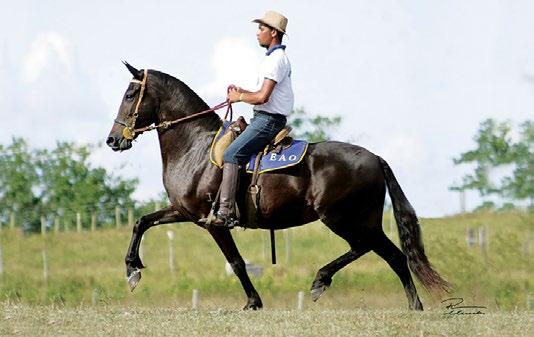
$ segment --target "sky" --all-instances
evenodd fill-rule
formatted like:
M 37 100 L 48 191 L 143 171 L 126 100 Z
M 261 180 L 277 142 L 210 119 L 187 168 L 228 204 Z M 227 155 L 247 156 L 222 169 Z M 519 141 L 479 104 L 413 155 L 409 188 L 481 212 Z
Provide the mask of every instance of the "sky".
M 472 170 L 470 166 L 455 166 L 451 159 L 475 146 L 473 138 L 481 121 L 487 118 L 508 119 L 517 124 L 533 117 L 534 99 L 534 19 L 534 2 L 525 0 L 507 1 L 490 0 L 454 1 L 272 1 L 263 3 L 248 1 L 93 1 L 89 2 L 21 0 L 2 7 L 3 17 L 0 23 L 0 144 L 10 143 L 13 136 L 24 137 L 35 147 L 53 147 L 58 140 L 85 144 L 105 141 L 131 76 L 120 62 L 126 60 L 136 67 L 155 69 L 168 73 L 184 81 L 211 106 L 225 100 L 225 87 L 231 83 L 253 89 L 264 50 L 258 46 L 255 35 L 258 26 L 250 21 L 271 9 L 284 13 L 289 19 L 286 51 L 291 62 L 296 107 L 303 107 L 309 115 L 342 116 L 342 124 L 333 134 L 334 139 L 361 145 L 388 161 L 408 198 L 420 216 L 435 217 L 453 214 L 460 210 L 459 195 L 447 189 Z M 142 134 L 131 150 L 118 154 L 103 146 L 90 158 L 94 166 L 102 166 L 119 176 L 141 179 L 135 198 L 142 199 L 154 198 L 162 191 L 161 162 L 156 134 Z M 475 192 L 466 194 L 466 207 L 471 210 L 481 201 Z M 241 103 L 236 106 L 238 113 L 250 117 L 251 107 Z

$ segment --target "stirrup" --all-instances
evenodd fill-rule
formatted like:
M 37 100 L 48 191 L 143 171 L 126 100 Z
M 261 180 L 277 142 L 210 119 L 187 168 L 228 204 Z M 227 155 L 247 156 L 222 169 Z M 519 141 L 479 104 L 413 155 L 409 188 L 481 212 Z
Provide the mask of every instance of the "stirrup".
M 231 229 L 235 227 L 235 226 L 239 226 L 239 220 L 234 216 L 216 215 L 211 212 L 206 218 L 202 218 L 196 221 L 205 228 L 212 226 L 219 227 L 225 227 Z
M 233 214 L 228 215 L 222 214 L 217 214 L 213 220 L 210 223 L 211 226 L 220 227 L 225 227 L 231 229 L 239 225 L 239 219 Z
M 202 226 L 206 228 L 210 226 L 216 218 L 216 217 L 211 211 L 208 216 L 204 218 L 197 220 L 197 223 L 202 225 Z

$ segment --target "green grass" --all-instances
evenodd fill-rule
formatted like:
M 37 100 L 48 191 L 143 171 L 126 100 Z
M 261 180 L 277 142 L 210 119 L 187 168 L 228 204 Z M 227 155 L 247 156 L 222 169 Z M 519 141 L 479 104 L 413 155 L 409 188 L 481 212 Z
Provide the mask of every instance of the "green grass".
M 467 316 L 449 316 L 438 310 L 419 312 L 411 312 L 404 310 L 378 309 L 328 310 L 274 310 L 268 309 L 257 312 L 224 309 L 193 310 L 175 305 L 165 306 L 126 306 L 110 305 L 90 307 L 38 306 L 3 302 L 0 306 L 0 336 L 69 336 L 73 335 L 88 336 L 261 336 L 439 336 L 516 336 L 531 336 L 533 325 L 532 315 L 524 311 L 500 312 L 487 311 L 485 315 Z
M 26 304 L 65 305 L 70 308 L 91 304 L 94 293 L 98 306 L 139 305 L 189 306 L 192 289 L 200 289 L 202 306 L 222 305 L 229 309 L 243 307 L 245 298 L 239 281 L 233 276 L 226 276 L 224 269 L 225 259 L 208 233 L 190 223 L 157 226 L 147 232 L 143 241 L 144 263 L 148 268 L 143 270 L 143 278 L 134 293 L 130 293 L 125 282 L 124 256 L 132 231 L 128 228 L 100 230 L 95 232 L 49 234 L 44 238 L 39 235 L 24 236 L 17 231 L 2 230 L 0 240 L 4 261 L 4 272 L 0 279 L 0 300 L 20 304 L 23 309 Z M 487 306 L 489 310 L 514 310 L 526 308 L 527 293 L 533 293 L 534 266 L 531 262 L 534 242 L 530 243 L 530 253 L 525 245 L 534 232 L 534 214 L 511 213 L 475 214 L 436 219 L 421 219 L 425 245 L 428 256 L 438 271 L 456 286 L 452 296 L 465 298 L 466 303 Z M 277 233 L 277 248 L 279 264 L 271 266 L 268 232 L 255 230 L 234 231 L 233 234 L 244 258 L 264 266 L 264 273 L 260 278 L 251 278 L 268 309 L 287 310 L 295 307 L 297 291 L 303 290 L 307 293 L 316 272 L 321 267 L 348 250 L 348 245 L 320 223 L 313 224 Z M 354 309 L 404 309 L 408 305 L 399 280 L 386 263 L 373 253 L 369 253 L 336 274 L 332 286 L 317 303 L 306 303 L 315 310 Z M 490 245 L 486 251 L 478 247 L 468 248 L 465 241 L 465 234 L 468 226 L 476 228 L 486 226 Z M 168 263 L 168 230 L 174 230 L 175 271 L 170 273 Z M 419 284 L 418 289 L 425 308 L 441 308 L 440 299 L 431 297 Z M 47 251 L 49 270 L 48 282 L 43 280 L 41 251 Z M 392 234 L 384 227 L 393 240 L 398 246 L 396 226 Z M 291 253 L 286 257 L 286 236 L 291 242 Z M 389 224 L 387 213 L 383 223 Z

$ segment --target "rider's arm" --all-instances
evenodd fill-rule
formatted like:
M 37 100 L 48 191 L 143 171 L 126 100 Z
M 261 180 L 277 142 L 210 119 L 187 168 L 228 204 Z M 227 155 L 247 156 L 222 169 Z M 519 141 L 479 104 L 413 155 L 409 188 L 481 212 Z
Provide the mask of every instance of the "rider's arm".
M 240 88 L 235 88 L 231 90 L 228 94 L 228 99 L 232 102 L 237 102 L 241 101 L 249 104 L 256 105 L 267 103 L 269 99 L 274 88 L 277 82 L 271 79 L 265 78 L 262 85 L 261 89 L 255 92 L 251 92 Z

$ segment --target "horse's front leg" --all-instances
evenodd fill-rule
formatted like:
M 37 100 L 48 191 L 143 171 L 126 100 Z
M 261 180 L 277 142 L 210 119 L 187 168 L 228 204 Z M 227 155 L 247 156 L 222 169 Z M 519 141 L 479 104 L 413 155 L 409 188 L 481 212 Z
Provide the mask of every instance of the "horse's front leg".
M 247 273 L 245 262 L 240 254 L 228 228 L 225 228 L 210 226 L 208 230 L 230 264 L 234 272 L 239 279 L 244 289 L 247 296 L 247 303 L 243 309 L 246 310 L 250 309 L 254 310 L 261 309 L 263 305 L 260 297 L 253 285 Z
M 141 260 L 139 256 L 139 248 L 142 236 L 149 228 L 161 224 L 186 221 L 188 220 L 178 211 L 169 206 L 169 207 L 160 210 L 143 216 L 137 221 L 133 228 L 133 232 L 127 253 L 125 258 L 127 279 L 131 291 L 133 291 L 141 279 L 141 273 L 140 269 L 144 268 Z

